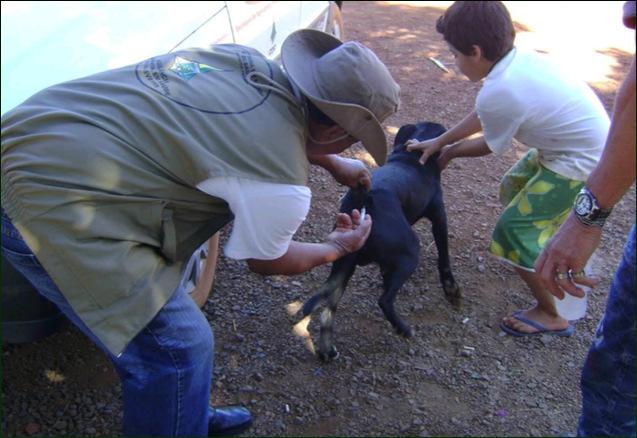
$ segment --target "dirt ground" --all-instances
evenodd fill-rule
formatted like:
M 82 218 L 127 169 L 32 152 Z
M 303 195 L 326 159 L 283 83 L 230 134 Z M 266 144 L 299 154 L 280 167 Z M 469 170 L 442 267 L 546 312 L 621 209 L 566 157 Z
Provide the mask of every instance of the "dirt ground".
M 245 403 L 255 415 L 255 423 L 248 435 L 326 436 L 397 435 L 422 436 L 538 436 L 574 434 L 581 405 L 579 377 L 583 360 L 604 307 L 607 290 L 635 212 L 635 189 L 631 189 L 611 215 L 596 261 L 595 270 L 604 280 L 589 296 L 588 315 L 577 323 L 575 335 L 567 339 L 544 336 L 519 339 L 504 335 L 497 325 L 503 315 L 531 305 L 533 301 L 513 270 L 486 255 L 491 231 L 501 208 L 497 199 L 499 179 L 526 149 L 519 144 L 505 155 L 453 161 L 443 175 L 453 269 L 465 296 L 462 310 L 453 310 L 444 298 L 437 276 L 435 246 L 426 220 L 415 226 L 421 245 L 421 264 L 397 298 L 397 307 L 416 330 L 416 336 L 408 341 L 394 334 L 376 303 L 381 291 L 381 279 L 376 266 L 357 269 L 336 316 L 336 341 L 341 357 L 329 364 L 320 363 L 291 329 L 297 320 L 288 310 L 305 299 L 328 275 L 327 265 L 299 277 L 263 277 L 250 273 L 244 264 L 221 257 L 213 293 L 204 310 L 215 332 L 216 349 L 213 404 Z M 111 436 L 120 434 L 121 394 L 116 375 L 105 357 L 74 329 L 68 327 L 48 339 L 28 345 L 3 347 L 2 363 L 2 435 Z M 359 40 L 372 48 L 387 65 L 402 88 L 402 109 L 385 123 L 391 139 L 401 125 L 426 120 L 451 126 L 471 110 L 479 87 L 455 72 L 452 57 L 433 26 L 445 5 L 381 2 L 346 2 L 343 11 L 348 39 Z M 346 192 L 321 169 L 312 169 L 311 186 L 314 196 L 309 218 L 296 235 L 299 241 L 320 241 L 330 232 L 339 199 Z M 610 45 L 602 49 L 589 45 L 588 54 L 595 65 L 581 72 L 602 74 L 590 81 L 609 111 L 633 50 Z M 545 52 L 552 38 L 541 32 L 533 39 L 535 21 L 512 12 L 520 40 Z M 344 155 L 362 159 L 371 166 L 371 159 L 360 147 Z M 444 73 L 426 58 L 434 55 L 452 71 Z M 610 26 L 621 26 L 620 11 Z M 316 335 L 316 320 L 308 328 Z

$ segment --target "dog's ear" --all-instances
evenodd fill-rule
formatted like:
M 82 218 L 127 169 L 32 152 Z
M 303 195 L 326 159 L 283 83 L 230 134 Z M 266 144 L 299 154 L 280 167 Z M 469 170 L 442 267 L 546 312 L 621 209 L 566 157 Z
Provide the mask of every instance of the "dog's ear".
M 414 134 L 416 130 L 416 126 L 412 124 L 406 124 L 401 127 L 398 132 L 394 140 L 394 152 L 398 149 L 404 149 L 404 145 L 406 141 L 410 139 Z

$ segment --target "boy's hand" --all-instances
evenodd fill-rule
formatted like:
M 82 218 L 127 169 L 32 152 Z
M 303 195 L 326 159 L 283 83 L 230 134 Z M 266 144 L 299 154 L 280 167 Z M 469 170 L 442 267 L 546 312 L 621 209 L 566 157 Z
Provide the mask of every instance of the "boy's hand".
M 339 256 L 343 256 L 358 250 L 364 245 L 371 231 L 372 223 L 371 217 L 367 215 L 362 219 L 359 210 L 353 209 L 351 216 L 344 213 L 338 213 L 335 228 L 326 238 L 326 243 L 338 248 Z
M 408 140 L 405 144 L 407 151 L 412 151 L 419 150 L 423 152 L 419 160 L 420 163 L 424 165 L 427 161 L 429 157 L 433 154 L 437 152 L 441 149 L 443 145 L 439 141 L 439 137 L 421 142 L 416 141 L 418 140 L 412 139 Z

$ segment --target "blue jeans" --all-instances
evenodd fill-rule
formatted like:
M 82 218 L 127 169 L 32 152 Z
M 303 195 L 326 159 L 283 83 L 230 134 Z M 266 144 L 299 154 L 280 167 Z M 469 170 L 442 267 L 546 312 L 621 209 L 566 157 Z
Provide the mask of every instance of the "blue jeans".
M 112 355 L 80 319 L 38 261 L 8 217 L 2 212 L 2 249 L 4 257 L 33 284 L 39 293 L 57 305 L 67 318 L 105 352 L 113 363 L 121 380 L 123 397 L 123 434 L 130 436 L 208 436 L 208 407 L 212 379 L 213 357 L 213 337 L 211 327 L 195 303 L 182 288 L 178 288 L 171 298 L 155 317 L 127 346 L 120 356 Z
M 578 430 L 578 436 L 636 436 L 636 357 L 635 353 L 636 329 L 635 307 L 636 303 L 636 271 L 635 226 L 633 226 L 625 247 L 622 261 L 616 273 L 610 290 L 605 313 L 599 325 L 582 370 L 581 385 L 583 400 L 583 408 Z

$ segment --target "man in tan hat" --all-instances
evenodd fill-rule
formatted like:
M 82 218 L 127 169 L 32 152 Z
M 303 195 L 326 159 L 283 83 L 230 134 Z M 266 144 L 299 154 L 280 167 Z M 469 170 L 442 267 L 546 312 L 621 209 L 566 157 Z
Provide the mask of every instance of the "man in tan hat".
M 233 219 L 233 229 L 225 249 L 226 256 L 246 260 L 251 270 L 265 274 L 295 274 L 332 261 L 362 247 L 371 229 L 371 217 L 362 218 L 358 211 L 337 215 L 335 228 L 322 243 L 302 243 L 291 239 L 308 212 L 311 194 L 307 186 L 309 162 L 325 167 L 340 182 L 350 186 L 369 185 L 369 174 L 361 162 L 335 156 L 359 140 L 379 164 L 385 163 L 386 141 L 380 123 L 397 109 L 400 90 L 385 67 L 367 47 L 354 42 L 343 43 L 327 34 L 303 29 L 291 35 L 281 48 L 285 71 L 250 47 L 223 45 L 164 54 L 133 65 L 60 84 L 41 91 L 2 117 L 2 246 L 5 257 L 109 356 L 122 379 L 125 435 L 166 435 L 199 436 L 238 433 L 251 424 L 251 414 L 243 407 L 209 408 L 214 340 L 208 322 L 179 284 L 184 260 L 207 239 Z

